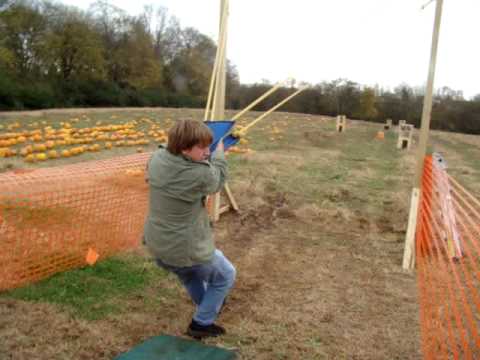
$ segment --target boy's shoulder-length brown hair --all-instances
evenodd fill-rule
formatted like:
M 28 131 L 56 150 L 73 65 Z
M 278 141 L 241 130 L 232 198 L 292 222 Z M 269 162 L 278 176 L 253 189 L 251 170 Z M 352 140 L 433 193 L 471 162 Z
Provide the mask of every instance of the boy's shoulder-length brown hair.
M 174 155 L 178 155 L 182 154 L 182 151 L 191 149 L 194 145 L 199 145 L 203 147 L 209 146 L 213 140 L 213 136 L 211 130 L 202 122 L 194 120 L 178 120 L 168 132 L 168 141 L 167 150 Z

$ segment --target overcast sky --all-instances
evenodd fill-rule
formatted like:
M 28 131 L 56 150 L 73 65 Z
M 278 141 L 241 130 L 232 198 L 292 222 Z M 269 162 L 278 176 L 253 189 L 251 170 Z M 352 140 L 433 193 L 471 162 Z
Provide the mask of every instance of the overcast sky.
M 427 78 L 435 8 L 435 3 L 430 4 L 424 11 L 420 8 L 429 0 L 230 0 L 230 14 L 227 56 L 237 68 L 242 83 L 251 83 L 265 79 L 274 82 L 293 76 L 298 80 L 313 83 L 342 77 L 366 85 L 379 85 L 385 88 L 392 88 L 402 83 L 414 86 L 424 86 Z M 443 12 L 435 84 L 436 88 L 444 86 L 463 91 L 467 98 L 480 93 L 480 20 L 480 0 L 444 0 Z M 137 0 L 110 0 L 109 2 L 123 9 L 133 16 L 143 11 L 143 5 L 163 6 L 179 19 L 182 27 L 192 26 L 217 41 L 220 0 Z M 64 0 L 60 1 L 87 10 L 92 0 Z

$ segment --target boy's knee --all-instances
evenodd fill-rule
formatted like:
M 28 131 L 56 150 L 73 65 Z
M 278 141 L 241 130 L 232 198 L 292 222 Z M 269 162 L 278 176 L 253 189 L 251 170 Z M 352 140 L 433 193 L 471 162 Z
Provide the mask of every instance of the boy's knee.
M 232 286 L 233 286 L 234 283 L 236 278 L 237 273 L 236 268 L 232 265 L 230 269 L 229 270 L 228 275 L 229 285 Z

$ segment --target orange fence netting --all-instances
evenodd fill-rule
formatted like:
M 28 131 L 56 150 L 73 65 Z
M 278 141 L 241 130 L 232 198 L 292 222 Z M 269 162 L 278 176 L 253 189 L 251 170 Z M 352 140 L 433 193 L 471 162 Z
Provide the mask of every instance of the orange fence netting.
M 423 353 L 426 359 L 480 359 L 480 202 L 454 179 L 448 175 L 442 158 L 434 155 L 426 158 L 424 169 L 416 233 L 416 250 L 417 274 L 420 296 Z
M 148 200 L 148 186 L 144 179 L 144 171 L 147 161 L 151 154 L 143 153 L 116 158 L 53 168 L 44 168 L 11 172 L 0 174 L 0 238 L 1 242 L 0 263 L 0 290 L 17 287 L 65 270 L 93 263 L 97 260 L 139 245 L 141 241 Z

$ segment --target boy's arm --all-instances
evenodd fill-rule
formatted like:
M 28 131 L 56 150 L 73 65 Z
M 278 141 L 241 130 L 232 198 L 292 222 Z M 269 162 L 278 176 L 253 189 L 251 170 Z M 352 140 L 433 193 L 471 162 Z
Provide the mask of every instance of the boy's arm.
M 148 160 L 146 164 L 144 176 L 144 179 L 146 183 L 149 183 L 149 167 L 151 160 L 152 162 L 153 155 L 152 153 L 152 155 Z
M 144 178 L 146 183 L 149 183 L 149 167 L 150 163 L 152 160 L 155 153 L 154 151 L 147 161 L 145 169 L 145 173 Z M 165 146 L 161 144 L 159 146 L 158 144 L 158 149 L 165 149 Z
M 224 156 L 223 143 L 216 147 L 217 148 L 211 157 L 210 164 L 205 175 L 204 179 L 202 193 L 206 195 L 215 193 L 221 190 L 224 185 L 228 175 L 227 163 Z

